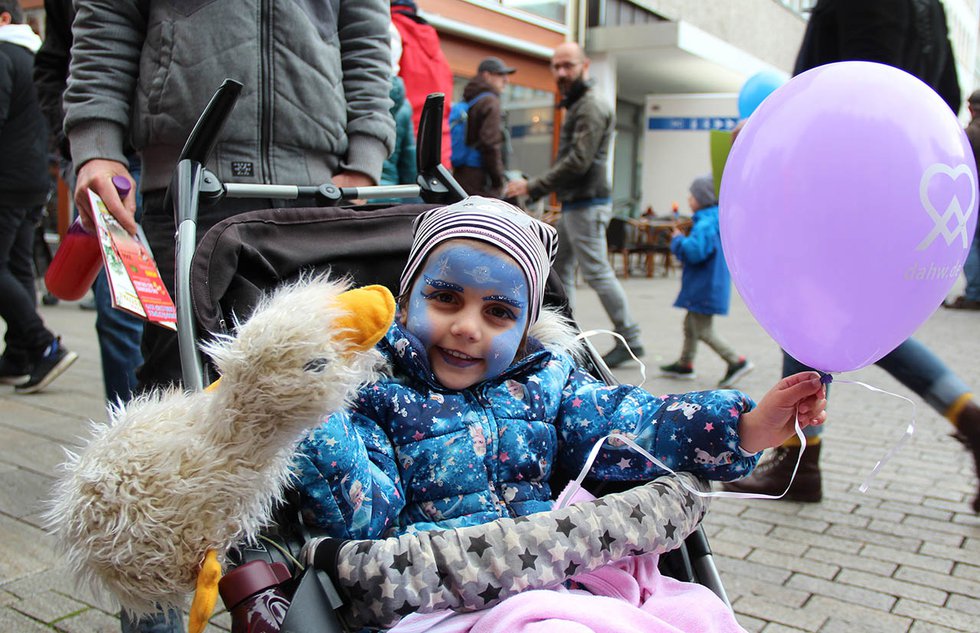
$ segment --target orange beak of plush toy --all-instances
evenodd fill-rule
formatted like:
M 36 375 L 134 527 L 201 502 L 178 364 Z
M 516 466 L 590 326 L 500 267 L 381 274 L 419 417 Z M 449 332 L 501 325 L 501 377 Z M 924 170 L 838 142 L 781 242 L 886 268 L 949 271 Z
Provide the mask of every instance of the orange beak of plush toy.
M 346 308 L 347 316 L 336 320 L 334 325 L 347 333 L 344 337 L 353 343 L 356 351 L 365 351 L 375 346 L 385 335 L 393 322 L 395 311 L 395 302 L 391 293 L 385 286 L 372 285 L 347 291 L 338 296 L 337 302 Z

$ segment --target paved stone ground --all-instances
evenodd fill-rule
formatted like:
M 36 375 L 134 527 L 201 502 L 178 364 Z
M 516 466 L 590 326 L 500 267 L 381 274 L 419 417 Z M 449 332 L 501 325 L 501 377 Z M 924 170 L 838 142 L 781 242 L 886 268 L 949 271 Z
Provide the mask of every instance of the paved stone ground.
M 967 505 L 978 486 L 967 454 L 949 435 L 951 425 L 882 370 L 872 367 L 847 376 L 915 400 L 916 434 L 862 495 L 857 488 L 878 459 L 900 438 L 914 411 L 902 400 L 844 384 L 835 385 L 823 452 L 825 499 L 821 504 L 716 499 L 705 523 L 721 574 L 742 625 L 751 632 L 784 633 L 804 631 L 825 633 L 878 631 L 915 633 L 980 630 L 980 522 Z M 53 542 L 41 527 L 40 512 L 66 447 L 86 433 L 87 420 L 103 418 L 102 391 L 93 314 L 66 303 L 42 309 L 44 318 L 82 358 L 43 394 L 18 397 L 9 386 L 0 390 L 0 611 L 0 633 L 28 633 L 38 631 L 115 632 L 120 629 L 113 609 L 75 586 L 62 569 Z M 680 349 L 683 312 L 670 307 L 680 283 L 676 272 L 671 278 L 631 278 L 625 282 L 636 317 L 641 321 L 650 377 L 644 385 L 654 393 L 712 388 L 724 371 L 723 362 L 705 347 L 698 356 L 696 381 L 680 382 L 656 377 L 655 366 L 674 360 Z M 916 334 L 971 384 L 980 384 L 980 313 L 939 310 Z M 739 387 L 758 398 L 779 378 L 780 352 L 736 297 L 731 316 L 717 320 L 718 331 L 758 365 Z M 579 321 L 582 328 L 609 327 L 591 289 L 579 291 Z M 229 617 L 220 613 L 207 631 L 229 630 Z M 617 373 L 625 381 L 640 381 L 640 372 L 629 367 Z M 597 336 L 594 342 L 601 351 L 613 344 Z

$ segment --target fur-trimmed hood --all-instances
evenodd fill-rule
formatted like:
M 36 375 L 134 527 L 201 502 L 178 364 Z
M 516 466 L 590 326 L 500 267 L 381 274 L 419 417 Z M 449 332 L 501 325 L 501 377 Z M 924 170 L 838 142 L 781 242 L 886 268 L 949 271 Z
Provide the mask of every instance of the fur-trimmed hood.
M 530 339 L 538 341 L 543 348 L 553 353 L 567 352 L 580 362 L 588 355 L 583 339 L 579 337 L 580 331 L 576 324 L 553 307 L 544 306 L 537 322 L 532 325 L 529 329 L 528 335 Z

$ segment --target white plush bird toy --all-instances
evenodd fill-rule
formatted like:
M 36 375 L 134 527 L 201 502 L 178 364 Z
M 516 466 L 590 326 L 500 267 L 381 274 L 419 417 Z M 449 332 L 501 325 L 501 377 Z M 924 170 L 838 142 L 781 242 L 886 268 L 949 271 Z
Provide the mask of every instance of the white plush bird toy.
M 222 557 L 236 542 L 256 536 L 282 494 L 289 477 L 292 451 L 304 432 L 332 413 L 345 408 L 359 387 L 371 379 L 380 357 L 373 348 L 390 327 L 395 310 L 391 292 L 378 285 L 348 291 L 347 284 L 318 279 L 304 280 L 280 290 L 260 304 L 233 337 L 225 337 L 204 347 L 222 374 L 220 381 L 204 392 L 161 391 L 142 396 L 111 412 L 110 423 L 93 425 L 93 437 L 65 463 L 48 516 L 49 527 L 63 546 L 70 568 L 98 591 L 109 591 L 123 607 L 138 615 L 165 606 L 183 606 L 204 564 L 208 597 L 192 608 L 192 621 L 203 628 L 215 600 L 214 591 Z

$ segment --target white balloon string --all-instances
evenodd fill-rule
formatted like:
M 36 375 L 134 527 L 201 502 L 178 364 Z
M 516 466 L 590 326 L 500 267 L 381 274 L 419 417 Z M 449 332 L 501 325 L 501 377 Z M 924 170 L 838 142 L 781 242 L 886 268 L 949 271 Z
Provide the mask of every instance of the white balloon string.
M 641 380 L 637 387 L 641 387 L 646 381 L 647 377 L 645 364 L 637 357 L 624 337 L 617 332 L 601 329 L 593 329 L 581 332 L 575 337 L 576 341 L 583 339 L 587 339 L 598 334 L 607 334 L 611 335 L 622 342 L 629 354 L 640 366 Z
M 907 397 L 878 388 L 859 381 L 839 380 L 834 379 L 835 383 L 859 385 L 871 391 L 888 395 L 904 400 L 910 404 L 912 408 L 912 414 L 911 419 L 903 434 L 891 447 L 882 458 L 878 461 L 859 487 L 859 491 L 863 493 L 868 490 L 872 481 L 881 470 L 913 435 L 915 431 L 916 413 L 916 403 Z
M 593 446 L 578 476 L 569 485 L 558 500 L 557 508 L 564 508 L 581 488 L 584 481 L 594 464 L 600 451 L 607 441 L 615 440 L 624 444 L 647 459 L 659 468 L 673 476 L 678 473 L 652 455 L 628 436 L 615 432 L 600 438 Z M 913 435 L 915 430 L 916 404 L 909 398 L 857 381 L 833 379 L 829 374 L 822 374 L 823 383 L 854 384 L 872 391 L 892 396 L 907 401 L 912 407 L 912 417 L 904 433 L 877 463 L 858 488 L 862 493 L 866 492 L 875 477 Z M 704 492 L 693 488 L 680 479 L 679 483 L 692 494 L 702 497 L 757 499 L 777 500 L 783 498 L 791 488 L 799 469 L 807 444 L 806 438 L 800 426 L 797 412 L 794 427 L 795 434 L 800 441 L 800 449 L 787 487 L 782 493 L 775 495 L 721 491 Z M 599 333 L 609 333 L 622 339 L 615 332 L 595 331 L 586 331 L 579 336 L 586 337 Z
M 614 440 L 621 442 L 667 473 L 676 476 L 677 472 L 652 455 L 628 436 L 615 432 L 600 438 L 592 448 L 584 465 L 576 479 L 568 485 L 558 500 L 557 508 L 564 508 L 580 489 L 606 441 Z M 795 422 L 795 432 L 801 441 L 800 449 L 794 469 L 786 489 L 779 495 L 769 495 L 758 493 L 749 493 L 722 491 L 704 492 L 687 485 L 683 478 L 677 480 L 688 492 L 701 497 L 756 499 L 780 499 L 788 492 L 797 473 L 805 449 L 806 441 L 799 423 L 798 413 Z

